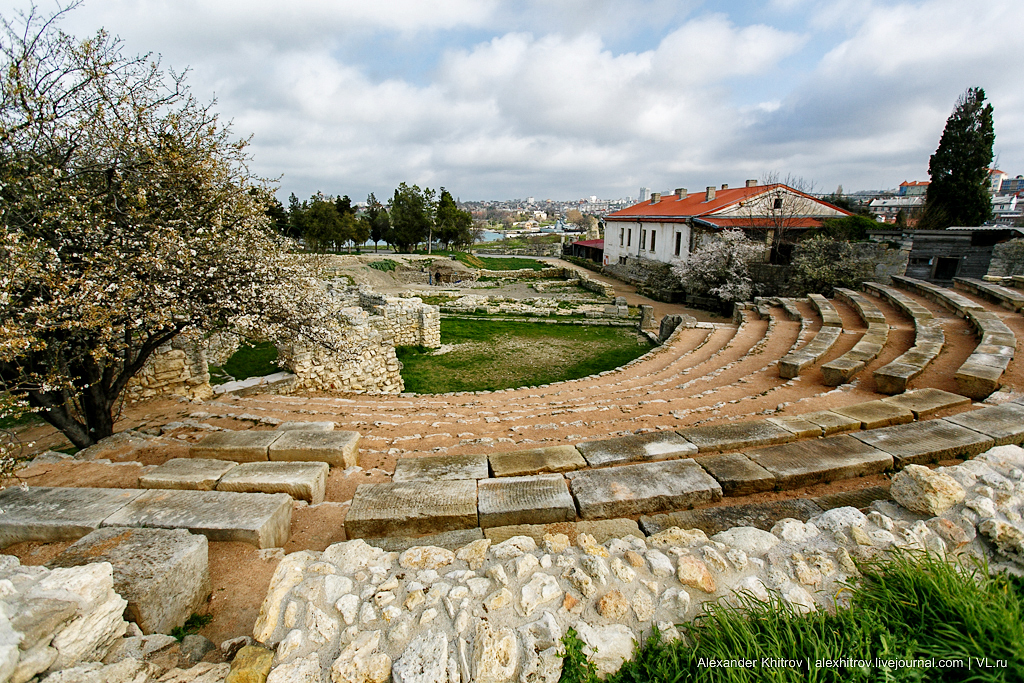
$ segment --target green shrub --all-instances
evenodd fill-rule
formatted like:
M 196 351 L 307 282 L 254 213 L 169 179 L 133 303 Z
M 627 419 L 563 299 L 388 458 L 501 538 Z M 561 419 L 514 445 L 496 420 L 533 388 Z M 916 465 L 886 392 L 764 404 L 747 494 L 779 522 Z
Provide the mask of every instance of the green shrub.
M 383 272 L 391 272 L 395 270 L 398 265 L 396 261 L 389 259 L 383 259 L 369 263 L 369 267 Z
M 862 282 L 872 277 L 874 270 L 873 265 L 869 260 L 855 257 L 853 248 L 849 242 L 820 236 L 808 239 L 797 245 L 792 261 L 793 286 L 799 295 L 810 293 L 818 293 L 831 297 L 835 287 L 855 288 Z

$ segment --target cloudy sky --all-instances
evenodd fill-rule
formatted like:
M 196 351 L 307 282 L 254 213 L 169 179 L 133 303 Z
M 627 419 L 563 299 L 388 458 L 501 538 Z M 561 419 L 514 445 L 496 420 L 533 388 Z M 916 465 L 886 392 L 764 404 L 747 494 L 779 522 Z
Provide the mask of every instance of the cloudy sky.
M 279 198 L 324 193 L 387 197 L 400 181 L 448 189 L 461 199 L 635 197 L 641 185 L 656 191 L 740 183 L 772 172 L 803 177 L 822 191 L 892 188 L 904 180 L 927 179 L 927 162 L 958 96 L 969 86 L 983 86 L 995 110 L 997 164 L 1011 175 L 1024 174 L 1024 95 L 1019 68 L 1024 52 L 1024 1 L 992 0 L 974 5 L 958 0 L 740 0 L 721 2 L 690 0 L 87 0 L 61 23 L 65 31 L 84 37 L 103 27 L 122 38 L 129 53 L 156 52 L 173 69 L 190 68 L 189 82 L 197 96 L 218 99 L 218 109 L 240 137 L 252 135 L 253 169 L 280 180 Z M 4 17 L 28 6 L 25 0 L 0 0 Z M 43 12 L 53 8 L 52 0 L 36 0 Z

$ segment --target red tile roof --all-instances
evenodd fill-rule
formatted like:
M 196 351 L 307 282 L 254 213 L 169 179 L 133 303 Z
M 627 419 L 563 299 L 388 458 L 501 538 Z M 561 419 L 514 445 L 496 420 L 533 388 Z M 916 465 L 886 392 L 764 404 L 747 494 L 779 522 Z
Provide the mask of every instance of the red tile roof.
M 602 248 L 603 250 L 604 244 L 604 239 L 597 239 L 595 240 L 577 241 L 573 243 L 578 246 L 591 247 Z
M 789 191 L 808 198 L 849 215 L 849 213 L 817 198 L 784 185 L 774 184 L 773 185 L 717 189 L 713 200 L 705 202 L 706 192 L 693 193 L 681 199 L 675 194 L 663 195 L 656 204 L 648 200 L 609 214 L 604 219 L 612 221 L 632 221 L 643 218 L 655 218 L 665 222 L 677 222 L 693 218 L 706 217 L 749 198 L 766 193 L 778 187 L 784 187 Z M 749 226 L 748 218 L 744 224 Z M 820 225 L 820 221 L 814 225 Z

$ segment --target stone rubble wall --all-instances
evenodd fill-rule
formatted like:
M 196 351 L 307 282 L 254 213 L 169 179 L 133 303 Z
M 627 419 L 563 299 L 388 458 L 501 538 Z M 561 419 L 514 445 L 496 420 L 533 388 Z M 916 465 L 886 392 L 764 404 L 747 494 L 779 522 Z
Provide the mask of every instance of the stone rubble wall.
M 472 253 L 485 255 L 489 254 L 498 255 L 531 256 L 552 257 L 559 256 L 564 246 L 560 243 L 548 243 L 546 244 L 531 245 L 521 248 L 504 248 L 496 247 L 475 249 Z
M 170 668 L 143 660 L 147 655 L 175 646 L 178 641 L 169 635 L 156 634 L 145 637 L 136 625 L 127 622 L 122 618 L 128 602 L 113 589 L 113 568 L 109 562 L 100 562 L 76 567 L 49 569 L 38 566 L 22 566 L 17 557 L 0 555 L 0 680 L 4 683 L 26 683 L 39 680 L 39 676 L 52 683 L 146 683 L 159 680 L 168 683 L 219 683 L 225 680 L 230 668 L 228 664 L 200 664 L 188 669 Z
M 531 681 L 554 683 L 560 677 L 559 638 L 572 626 L 587 644 L 589 654 L 601 673 L 614 672 L 655 625 L 668 637 L 679 636 L 673 624 L 695 618 L 708 601 L 736 601 L 738 592 L 766 601 L 772 593 L 801 613 L 831 608 L 849 597 L 842 584 L 857 575 L 856 561 L 870 559 L 892 548 L 913 549 L 951 557 L 962 552 L 988 557 L 994 570 L 1008 561 L 1024 567 L 1024 448 L 1003 445 L 962 464 L 933 470 L 912 464 L 895 476 L 891 493 L 897 502 L 877 501 L 868 515 L 851 507 L 832 509 L 805 522 L 786 518 L 767 531 L 742 526 L 707 537 L 702 531 L 671 528 L 646 538 L 631 536 L 598 544 L 592 536 L 580 534 L 574 544 L 563 534 L 547 534 L 540 545 L 530 536 L 517 536 L 493 546 L 489 539 L 477 540 L 456 551 L 421 545 L 400 553 L 386 552 L 357 540 L 332 545 L 321 553 L 305 551 L 286 556 L 277 568 L 253 632 L 255 639 L 276 649 L 272 679 L 295 680 L 299 672 L 320 672 L 325 680 L 396 681 L 492 682 Z
M 395 347 L 370 321 L 371 315 L 359 308 L 341 309 L 341 319 L 329 342 L 330 348 L 296 342 L 279 345 L 279 364 L 295 374 L 297 379 L 289 386 L 289 391 L 317 390 L 388 394 L 401 393 L 405 388 L 400 373 L 401 367 L 395 353 Z
M 425 304 L 418 298 L 404 298 L 387 296 L 374 292 L 368 287 L 363 286 L 358 288 L 359 306 L 371 314 L 370 322 L 386 339 L 390 339 L 394 346 L 413 346 L 420 345 L 430 348 L 440 347 L 440 312 L 439 307 Z
M 192 399 L 209 399 L 214 395 L 210 382 L 207 357 L 198 334 L 193 332 L 180 334 L 168 343 L 158 348 L 147 361 L 143 368 L 129 383 L 126 392 L 128 400 L 141 400 L 163 395 L 183 396 Z

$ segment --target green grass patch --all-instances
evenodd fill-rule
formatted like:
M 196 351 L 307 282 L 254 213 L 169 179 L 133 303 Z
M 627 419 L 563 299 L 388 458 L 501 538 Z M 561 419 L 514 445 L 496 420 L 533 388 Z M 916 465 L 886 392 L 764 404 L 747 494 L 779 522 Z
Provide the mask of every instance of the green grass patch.
M 204 627 L 213 621 L 212 615 L 201 615 L 193 613 L 185 622 L 182 626 L 173 628 L 169 635 L 180 641 L 186 636 L 196 634 Z
M 389 259 L 383 259 L 369 263 L 369 267 L 384 272 L 393 272 L 397 267 L 397 262 Z
M 229 381 L 246 379 L 252 377 L 261 377 L 278 372 L 280 369 L 276 362 L 279 352 L 272 342 L 261 342 L 254 345 L 242 344 L 223 366 L 210 366 L 211 385 L 219 385 Z
M 396 350 L 404 366 L 402 374 L 407 390 L 418 393 L 442 393 L 454 391 L 492 390 L 544 384 L 582 377 L 623 365 L 650 350 L 650 342 L 630 328 L 578 325 L 566 325 L 488 320 L 442 319 L 441 324 L 441 343 L 456 345 L 454 350 L 435 356 L 432 351 L 403 346 Z
M 852 585 L 850 607 L 798 616 L 777 598 L 768 603 L 746 600 L 741 608 L 706 604 L 704 613 L 680 628 L 684 639 L 666 644 L 653 635 L 618 672 L 605 680 L 610 683 L 706 681 L 716 682 L 797 681 L 833 682 L 914 681 L 1022 681 L 1024 672 L 1024 580 L 1005 574 L 990 575 L 985 564 L 968 559 L 955 566 L 933 556 L 906 553 L 861 566 L 863 576 Z M 566 646 L 562 681 L 597 681 L 585 670 L 568 642 Z M 712 667 L 707 663 L 739 660 L 753 661 L 753 666 Z M 797 666 L 761 666 L 764 660 L 796 660 Z M 847 660 L 829 666 L 824 660 Z

